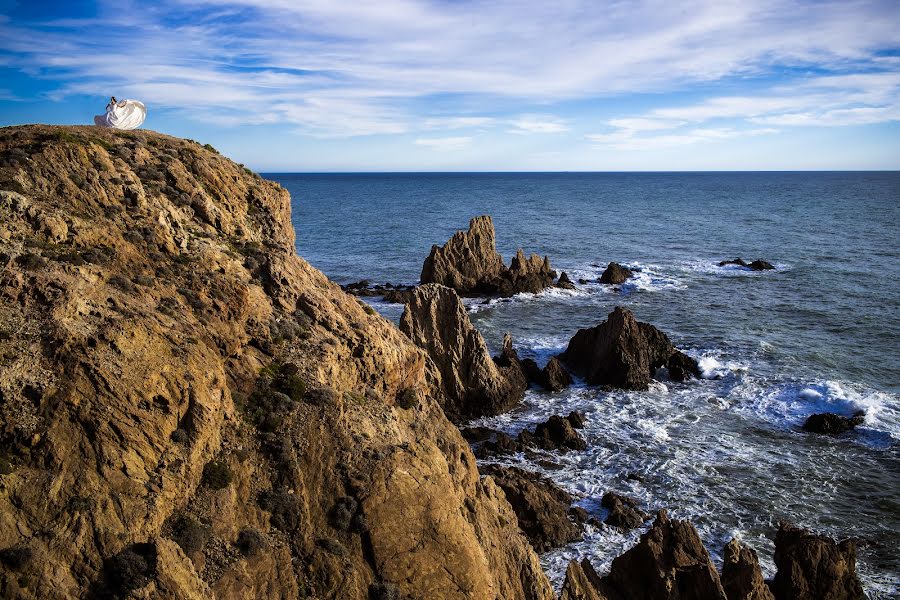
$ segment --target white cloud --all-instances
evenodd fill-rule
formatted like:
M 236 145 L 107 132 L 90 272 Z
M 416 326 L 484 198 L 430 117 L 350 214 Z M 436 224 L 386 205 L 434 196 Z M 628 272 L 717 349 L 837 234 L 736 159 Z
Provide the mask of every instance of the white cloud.
M 590 142 L 599 145 L 608 146 L 621 150 L 652 150 L 741 137 L 753 137 L 778 133 L 778 129 L 766 128 L 744 129 L 718 128 L 697 128 L 678 133 L 655 134 L 649 135 L 637 135 L 634 130 L 623 129 L 609 134 L 589 134 L 585 136 Z
M 513 129 L 508 130 L 509 133 L 522 134 L 547 134 L 566 132 L 569 128 L 565 120 L 552 115 L 534 114 L 525 114 L 509 122 Z
M 451 151 L 456 151 L 465 148 L 473 141 L 473 137 L 458 136 L 460 137 L 426 138 L 416 139 L 414 143 L 420 146 L 424 146 L 436 151 L 446 152 Z

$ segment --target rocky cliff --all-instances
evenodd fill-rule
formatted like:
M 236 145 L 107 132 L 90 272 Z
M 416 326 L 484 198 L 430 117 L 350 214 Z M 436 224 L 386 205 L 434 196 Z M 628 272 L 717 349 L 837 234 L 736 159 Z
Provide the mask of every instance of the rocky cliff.
M 490 477 L 480 480 L 471 450 L 441 410 L 442 392 L 427 383 L 425 355 L 396 328 L 337 287 L 295 254 L 288 193 L 218 154 L 213 148 L 151 132 L 119 132 L 83 127 L 30 126 L 0 129 L 0 596 L 14 598 L 160 597 L 171 598 L 552 598 L 552 590 L 505 497 Z

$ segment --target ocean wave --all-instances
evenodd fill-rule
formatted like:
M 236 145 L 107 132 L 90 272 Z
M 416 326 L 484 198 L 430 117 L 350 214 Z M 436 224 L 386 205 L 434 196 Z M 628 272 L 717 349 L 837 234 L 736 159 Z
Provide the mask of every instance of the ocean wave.
M 710 260 L 698 259 L 681 264 L 681 268 L 689 272 L 707 275 L 711 274 L 720 276 L 733 277 L 753 276 L 754 277 L 761 276 L 773 271 L 756 271 L 748 267 L 733 264 L 723 265 L 719 265 L 720 260 Z M 792 265 L 785 263 L 775 262 L 771 264 L 775 267 L 775 272 L 780 272 L 791 271 Z

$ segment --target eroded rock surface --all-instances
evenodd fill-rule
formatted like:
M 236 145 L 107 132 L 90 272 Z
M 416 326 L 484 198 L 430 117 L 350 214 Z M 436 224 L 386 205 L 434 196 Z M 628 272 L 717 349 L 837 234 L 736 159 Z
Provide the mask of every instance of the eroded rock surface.
M 436 283 L 452 288 L 462 295 L 482 294 L 508 296 L 523 292 L 536 293 L 553 285 L 557 274 L 550 267 L 549 259 L 535 254 L 528 256 L 519 248 L 508 269 L 496 249 L 494 225 L 490 216 L 480 216 L 471 219 L 468 231 L 457 231 L 443 247 L 432 246 L 431 252 L 424 262 L 420 278 L 422 284 Z
M 124 132 L 86 127 L 27 126 L 0 129 L 0 327 L 0 354 L 0 435 L 5 461 L 0 480 L 0 595 L 33 599 L 89 598 L 106 591 L 117 596 L 191 598 L 369 598 L 379 590 L 402 597 L 551 599 L 554 593 L 501 490 L 488 478 L 480 479 L 471 450 L 443 413 L 444 392 L 429 375 L 426 354 L 386 320 L 372 313 L 295 254 L 288 193 L 200 144 L 145 131 Z
M 514 406 L 523 398 L 527 383 L 509 339 L 504 345 L 504 353 L 494 362 L 481 335 L 471 323 L 464 307 L 454 289 L 436 284 L 425 284 L 416 289 L 406 306 L 400 322 L 400 329 L 418 346 L 423 349 L 429 358 L 429 374 L 435 386 L 443 391 L 443 408 L 449 417 L 457 421 L 505 412 Z
M 504 492 L 518 518 L 519 525 L 537 552 L 542 552 L 559 547 L 581 538 L 581 528 L 569 519 L 570 509 L 573 499 L 570 495 L 545 477 L 514 467 L 504 467 L 496 465 L 487 465 L 481 468 L 482 474 L 491 476 L 495 482 Z
M 605 493 L 601 500 L 601 505 L 610 512 L 604 522 L 608 525 L 625 531 L 637 528 L 642 526 L 644 522 L 650 519 L 651 515 L 640 509 L 640 504 L 636 499 L 626 496 L 617 494 L 611 491 Z
M 852 416 L 848 417 L 832 413 L 824 413 L 814 414 L 807 418 L 802 427 L 803 430 L 813 433 L 832 435 L 838 435 L 852 430 L 857 426 L 863 424 L 865 420 L 865 415 L 864 411 L 859 411 Z
M 839 543 L 826 536 L 818 535 L 782 521 L 776 534 L 774 559 L 777 570 L 772 589 L 777 600 L 858 600 L 865 597 L 862 586 L 856 574 L 856 545 L 851 539 Z
M 636 390 L 647 389 L 653 375 L 658 368 L 667 367 L 671 378 L 677 381 L 692 377 L 699 377 L 700 371 L 696 361 L 675 348 L 668 337 L 650 324 L 638 322 L 629 310 L 617 306 L 604 322 L 592 328 L 580 329 L 570 341 L 565 351 L 560 357 L 573 372 L 584 377 L 587 382 L 594 385 L 601 384 Z
M 522 367 L 529 381 L 537 384 L 549 391 L 559 391 L 567 387 L 571 384 L 571 377 L 558 357 L 551 357 L 543 369 L 539 368 L 536 362 L 532 359 L 525 359 L 521 361 Z
M 723 565 L 721 580 L 724 589 L 729 600 L 774 600 L 774 596 L 765 582 L 760 567 L 757 555 L 752 549 L 741 544 L 736 539 L 732 539 L 726 546 L 723 553 Z

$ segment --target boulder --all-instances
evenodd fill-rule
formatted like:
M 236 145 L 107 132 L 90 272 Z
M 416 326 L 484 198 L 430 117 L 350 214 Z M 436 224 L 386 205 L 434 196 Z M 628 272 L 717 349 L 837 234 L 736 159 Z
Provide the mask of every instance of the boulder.
M 661 367 L 668 367 L 670 378 L 677 380 L 701 376 L 697 362 L 674 347 L 668 337 L 650 324 L 638 322 L 629 310 L 617 306 L 604 323 L 592 328 L 580 329 L 570 341 L 561 358 L 573 372 L 584 377 L 590 385 L 610 385 L 621 388 L 638 390 L 647 389 L 656 370 Z
M 689 522 L 669 519 L 665 510 L 660 510 L 650 531 L 642 535 L 638 544 L 613 560 L 610 573 L 600 581 L 600 592 L 611 600 L 625 599 L 634 600 L 726 600 L 726 596 L 718 575 L 695 529 Z
M 550 391 L 558 391 L 563 389 L 571 384 L 571 377 L 561 362 L 557 357 L 551 357 L 544 369 L 540 369 L 537 364 L 533 359 L 524 359 L 521 363 L 524 371 L 529 381 L 537 384 Z
M 775 268 L 772 264 L 764 260 L 760 259 L 755 260 L 750 263 L 748 263 L 739 257 L 732 260 L 724 260 L 718 263 L 719 266 L 723 266 L 734 265 L 748 268 L 755 271 L 770 270 L 774 270 Z
M 549 259 L 533 254 L 528 258 L 520 248 L 507 269 L 496 248 L 494 227 L 490 216 L 479 216 L 471 220 L 468 231 L 457 231 L 443 247 L 432 246 L 431 252 L 424 262 L 420 278 L 422 283 L 438 283 L 452 288 L 462 295 L 485 294 L 507 296 L 525 292 L 537 293 L 554 284 L 556 273 L 550 267 Z
M 836 435 L 844 433 L 853 429 L 864 422 L 865 411 L 858 411 L 852 417 L 847 417 L 832 413 L 824 413 L 814 414 L 807 418 L 802 428 L 804 431 L 821 434 Z
M 609 600 L 599 592 L 600 578 L 587 559 L 583 559 L 580 563 L 574 560 L 569 563 L 560 596 L 560 600 Z
M 430 375 L 444 392 L 443 407 L 446 414 L 456 422 L 482 416 L 499 414 L 512 408 L 524 397 L 527 381 L 509 340 L 504 343 L 504 352 L 495 363 L 491 358 L 484 340 L 472 324 L 457 294 L 453 289 L 438 284 L 427 284 L 418 287 L 411 295 L 400 321 L 400 328 L 412 341 L 426 352 L 432 363 Z
M 576 289 L 575 284 L 571 281 L 566 272 L 562 272 L 555 286 L 562 289 L 572 290 Z
M 774 596 L 764 581 L 756 553 L 750 548 L 739 543 L 736 539 L 732 539 L 724 548 L 721 581 L 726 594 L 729 600 L 774 600 Z
M 614 493 L 610 491 L 605 493 L 601 500 L 601 506 L 608 509 L 609 513 L 605 521 L 606 524 L 624 531 L 634 529 L 642 526 L 644 522 L 650 519 L 651 515 L 642 511 L 639 507 L 639 503 L 636 499 Z
M 573 498 L 547 478 L 515 467 L 506 467 L 495 465 L 488 465 L 481 468 L 482 475 L 489 475 L 504 492 L 518 519 L 519 526 L 537 552 L 545 552 L 581 538 L 581 528 L 569 519 L 568 514 Z
M 634 276 L 633 271 L 615 262 L 610 262 L 598 281 L 604 284 L 619 284 L 623 283 L 628 279 Z
M 585 441 L 573 427 L 569 419 L 554 414 L 546 422 L 538 424 L 533 433 L 525 429 L 519 434 L 518 441 L 524 446 L 530 446 L 548 450 L 559 450 L 564 452 L 570 450 L 584 450 L 587 446 Z
M 865 597 L 861 584 L 856 574 L 856 545 L 851 539 L 838 543 L 828 537 L 815 534 L 781 521 L 775 540 L 774 560 L 777 570 L 772 587 L 775 597 L 780 600 L 860 600 Z

